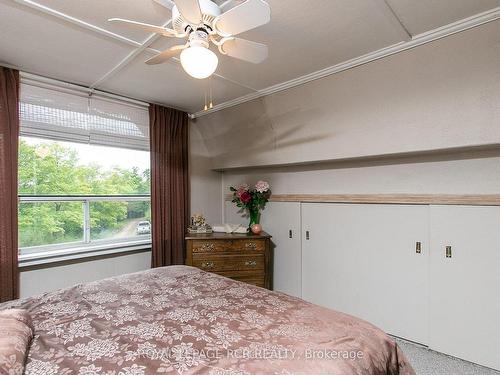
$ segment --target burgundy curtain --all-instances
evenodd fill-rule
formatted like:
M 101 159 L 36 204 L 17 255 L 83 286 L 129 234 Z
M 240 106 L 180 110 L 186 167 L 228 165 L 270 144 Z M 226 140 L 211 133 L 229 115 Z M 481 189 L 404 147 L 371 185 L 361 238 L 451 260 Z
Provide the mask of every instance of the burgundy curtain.
M 184 238 L 189 220 L 189 189 L 188 152 L 189 138 L 188 115 L 180 111 L 152 104 L 149 111 L 150 115 L 151 173 L 152 255 L 152 268 L 180 264 L 184 264 L 185 254 L 185 243 Z
M 18 152 L 19 118 L 18 104 L 19 100 L 19 71 L 0 67 L 0 302 L 18 298 L 19 277 L 18 268 L 18 234 L 17 230 L 18 190 Z

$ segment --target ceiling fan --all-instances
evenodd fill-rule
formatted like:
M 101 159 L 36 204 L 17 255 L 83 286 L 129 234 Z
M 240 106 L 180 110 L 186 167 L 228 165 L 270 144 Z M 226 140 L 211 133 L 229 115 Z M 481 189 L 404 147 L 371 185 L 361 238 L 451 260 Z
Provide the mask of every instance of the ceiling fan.
M 107 21 L 118 23 L 168 37 L 187 38 L 186 43 L 174 46 L 166 50 L 146 61 L 150 65 L 163 63 L 173 57 L 180 55 L 181 64 L 186 72 L 194 78 L 203 79 L 208 77 L 214 73 L 218 65 L 218 56 L 209 49 L 211 43 L 218 47 L 219 53 L 238 59 L 257 64 L 265 60 L 268 55 L 268 49 L 266 45 L 234 37 L 239 34 L 266 24 L 270 21 L 270 7 L 264 0 L 247 0 L 223 13 L 220 7 L 211 0 L 154 0 L 158 3 L 169 8 L 169 4 L 173 4 L 172 13 L 172 29 L 119 18 L 112 18 Z

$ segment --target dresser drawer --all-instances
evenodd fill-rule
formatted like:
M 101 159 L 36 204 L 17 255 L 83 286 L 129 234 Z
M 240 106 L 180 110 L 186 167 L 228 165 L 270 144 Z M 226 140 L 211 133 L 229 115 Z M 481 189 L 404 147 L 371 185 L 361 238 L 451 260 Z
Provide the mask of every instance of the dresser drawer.
M 249 240 L 245 239 L 239 240 L 194 240 L 192 243 L 192 250 L 193 254 L 208 254 L 231 253 L 241 253 L 241 252 L 253 254 L 254 253 L 264 253 L 266 247 L 265 240 Z
M 266 246 L 265 240 L 233 240 L 232 247 L 237 251 L 245 251 L 257 253 L 264 253 Z
M 188 234 L 186 237 L 186 264 L 192 266 L 236 280 L 246 283 L 270 289 L 272 285 L 272 253 L 270 247 L 270 237 L 267 233 L 263 232 L 259 235 L 247 234 L 229 234 L 223 233 L 201 234 Z
M 193 254 L 193 263 L 192 265 L 206 271 L 216 272 L 219 271 L 245 271 L 258 270 L 263 271 L 265 268 L 265 261 L 264 256 L 254 256 L 232 255 L 228 256 L 222 255 L 214 255 L 210 256 L 199 254 Z

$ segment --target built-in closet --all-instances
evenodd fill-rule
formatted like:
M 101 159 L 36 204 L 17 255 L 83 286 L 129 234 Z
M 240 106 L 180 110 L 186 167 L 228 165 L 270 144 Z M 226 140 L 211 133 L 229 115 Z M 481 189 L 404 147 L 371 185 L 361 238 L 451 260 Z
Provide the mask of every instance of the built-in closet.
M 373 204 L 276 202 L 270 202 L 262 214 L 263 228 L 273 236 L 274 252 L 274 289 L 320 305 L 360 317 L 378 326 L 390 334 L 426 345 L 435 350 L 500 370 L 500 324 L 498 320 L 500 316 L 500 206 Z M 226 201 L 225 214 L 226 222 L 245 222 L 230 203 Z

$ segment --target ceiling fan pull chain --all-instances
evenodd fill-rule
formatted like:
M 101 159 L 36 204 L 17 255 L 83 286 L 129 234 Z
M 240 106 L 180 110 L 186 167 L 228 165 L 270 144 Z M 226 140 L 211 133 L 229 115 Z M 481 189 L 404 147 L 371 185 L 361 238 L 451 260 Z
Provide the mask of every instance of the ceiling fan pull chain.
M 212 79 L 213 78 L 209 77 L 209 86 L 210 102 L 209 109 L 212 109 L 213 107 L 213 100 L 212 83 Z
M 206 111 L 208 110 L 207 97 L 207 89 L 205 86 L 204 93 L 204 110 Z

